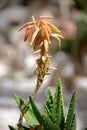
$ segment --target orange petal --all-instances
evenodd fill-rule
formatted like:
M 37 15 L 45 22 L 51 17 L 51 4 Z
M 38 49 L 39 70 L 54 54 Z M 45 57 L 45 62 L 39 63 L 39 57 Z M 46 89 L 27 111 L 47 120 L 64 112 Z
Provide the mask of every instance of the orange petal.
M 35 28 L 37 28 L 36 25 L 35 17 L 33 16 L 32 15 L 32 20 L 35 26 Z
M 49 35 L 48 31 L 46 27 L 42 25 L 42 27 L 46 36 L 46 38 L 49 42 Z
M 25 41 L 26 41 L 29 35 L 30 31 L 30 29 L 28 28 L 25 33 L 24 40 Z
M 28 22 L 24 24 L 19 28 L 18 32 L 19 31 L 20 31 L 28 25 L 29 25 L 29 22 Z
M 35 18 L 36 17 L 32 16 L 32 20 L 35 24 Z
M 28 25 L 31 25 L 29 26 L 34 25 L 34 22 L 27 22 L 21 26 L 18 31 L 20 31 Z
M 65 38 L 60 34 L 54 33 L 50 34 L 53 36 L 53 35 L 63 39 Z
M 54 17 L 50 16 L 39 16 L 39 19 L 52 19 Z
M 49 34 L 51 34 L 51 31 L 49 27 L 45 21 L 43 19 L 41 22 L 47 29 Z
M 32 26 L 31 24 L 28 28 L 30 29 L 34 27 L 35 27 L 34 23 Z
M 61 47 L 61 41 L 59 37 L 55 34 L 52 34 L 50 35 L 58 40 L 59 48 Z
M 45 38 L 44 43 L 44 48 L 47 53 L 48 50 L 48 42 Z
M 59 33 L 61 33 L 61 32 L 56 26 L 51 23 L 47 22 L 47 23 L 49 26 L 51 28 L 55 31 Z
M 31 46 L 34 41 L 39 31 L 39 28 L 37 28 L 35 32 L 33 34 L 31 38 L 30 44 Z

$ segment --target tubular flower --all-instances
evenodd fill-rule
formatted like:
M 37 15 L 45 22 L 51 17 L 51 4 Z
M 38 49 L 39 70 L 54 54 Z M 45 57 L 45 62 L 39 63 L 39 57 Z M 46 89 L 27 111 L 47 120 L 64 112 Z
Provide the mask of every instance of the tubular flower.
M 32 16 L 32 22 L 27 22 L 20 27 L 19 30 L 20 31 L 26 27 L 26 33 L 25 31 L 24 41 L 26 41 L 27 40 L 32 29 L 34 29 L 34 31 L 30 39 L 30 45 L 34 44 L 36 47 L 35 43 L 36 41 L 36 45 L 38 41 L 38 45 L 39 43 L 40 45 L 43 40 L 43 43 L 45 38 L 49 44 L 50 42 L 51 44 L 50 37 L 53 37 L 57 39 L 58 41 L 59 47 L 60 45 L 60 39 L 64 37 L 61 35 L 61 31 L 54 25 L 52 23 L 48 22 L 45 20 L 43 19 L 51 19 L 54 17 L 46 16 L 39 16 L 39 20 L 37 21 L 36 21 L 34 16 Z M 53 30 L 57 33 L 52 33 L 52 31 Z M 40 47 L 41 49 L 41 46 Z
M 36 21 L 34 16 L 32 16 L 32 22 L 27 22 L 20 27 L 19 30 L 20 31 L 25 28 L 26 28 L 25 34 L 24 36 L 24 40 L 25 42 L 28 38 L 29 36 L 30 34 L 30 41 L 29 42 L 31 46 L 32 44 L 35 54 L 38 53 L 40 53 L 40 58 L 36 60 L 35 67 L 35 71 L 37 75 L 37 86 L 40 87 L 43 81 L 45 76 L 48 72 L 49 68 L 53 68 L 54 67 L 50 67 L 50 65 L 51 55 L 50 57 L 48 53 L 49 47 L 51 43 L 50 37 L 56 38 L 58 40 L 58 44 L 60 48 L 61 46 L 61 41 L 60 39 L 64 37 L 61 35 L 61 31 L 54 25 L 51 23 L 45 20 L 48 19 L 52 19 L 52 17 L 48 16 L 39 16 L 38 21 Z M 56 33 L 52 33 L 53 30 Z M 30 33 L 31 33 L 32 33 L 31 36 Z

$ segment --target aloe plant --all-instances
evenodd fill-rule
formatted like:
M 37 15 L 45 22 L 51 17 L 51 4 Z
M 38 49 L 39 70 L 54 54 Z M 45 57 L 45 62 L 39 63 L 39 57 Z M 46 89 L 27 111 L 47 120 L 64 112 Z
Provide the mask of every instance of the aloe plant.
M 50 68 L 52 69 L 56 69 L 58 68 L 50 67 L 51 57 L 48 53 L 49 47 L 51 43 L 51 41 L 50 37 L 53 37 L 57 39 L 59 47 L 61 46 L 61 41 L 60 41 L 63 37 L 61 34 L 61 32 L 56 26 L 49 22 L 45 21 L 45 19 L 52 19 L 52 17 L 46 16 L 40 16 L 38 20 L 39 21 L 36 21 L 34 16 L 32 16 L 32 22 L 27 22 L 20 27 L 19 31 L 25 28 L 25 27 L 28 29 L 26 29 L 24 37 L 24 40 L 25 42 L 28 38 L 31 32 L 34 30 L 30 37 L 30 45 L 32 45 L 35 53 L 40 53 L 40 58 L 36 60 L 35 65 L 35 70 L 37 77 L 37 82 L 34 90 L 31 95 L 26 102 L 24 101 L 17 95 L 14 96 L 17 104 L 20 110 L 20 116 L 18 121 L 17 128 L 10 126 L 9 127 L 10 130 L 52 130 L 76 130 L 76 115 L 74 111 L 75 107 L 76 96 L 76 92 L 73 92 L 70 103 L 68 113 L 66 119 L 65 116 L 64 105 L 64 101 L 62 87 L 61 81 L 60 79 L 57 81 L 56 88 L 54 95 L 52 93 L 50 89 L 48 88 L 46 101 L 43 107 L 44 107 L 44 111 L 45 112 L 41 113 L 34 100 L 34 98 L 37 93 L 37 92 L 42 85 L 45 75 L 47 75 Z M 27 126 L 23 126 L 23 118 L 25 119 L 26 123 Z
M 47 94 L 46 101 L 44 105 L 44 111 L 45 112 L 41 113 L 34 100 L 30 95 L 29 99 L 30 103 L 29 109 L 28 107 L 24 114 L 24 118 L 28 127 L 26 127 L 22 126 L 22 130 L 76 130 L 76 117 L 75 108 L 76 96 L 76 92 L 73 92 L 70 103 L 67 115 L 65 118 L 64 103 L 64 101 L 62 87 L 61 81 L 60 79 L 57 81 L 56 88 L 54 95 L 52 93 L 50 89 L 48 88 Z M 25 103 L 24 102 L 19 96 L 15 95 L 15 99 L 18 106 L 21 112 L 22 112 L 22 108 Z M 16 129 L 10 126 L 9 125 L 9 129 L 12 130 L 16 130 Z

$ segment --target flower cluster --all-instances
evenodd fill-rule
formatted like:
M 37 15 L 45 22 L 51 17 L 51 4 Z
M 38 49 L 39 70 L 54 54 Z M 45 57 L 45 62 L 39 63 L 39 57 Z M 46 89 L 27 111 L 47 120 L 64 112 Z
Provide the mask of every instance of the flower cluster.
M 35 53 L 40 53 L 40 58 L 36 60 L 35 67 L 35 68 L 37 75 L 38 79 L 42 84 L 45 75 L 47 74 L 50 67 L 50 63 L 51 55 L 50 57 L 48 53 L 49 47 L 49 46 L 51 43 L 51 42 L 50 38 L 53 37 L 57 39 L 58 41 L 59 48 L 61 46 L 61 42 L 60 39 L 64 37 L 61 35 L 61 31 L 55 26 L 51 23 L 45 20 L 48 19 L 52 19 L 52 17 L 48 16 L 40 16 L 38 20 L 39 21 L 36 21 L 34 16 L 32 16 L 32 22 L 27 22 L 20 27 L 19 30 L 19 31 L 25 28 L 26 26 L 26 29 L 24 37 L 24 41 L 26 41 L 30 35 L 30 40 L 29 42 L 31 46 L 32 44 Z M 53 30 L 56 33 L 52 33 Z M 31 36 L 30 34 L 31 32 Z

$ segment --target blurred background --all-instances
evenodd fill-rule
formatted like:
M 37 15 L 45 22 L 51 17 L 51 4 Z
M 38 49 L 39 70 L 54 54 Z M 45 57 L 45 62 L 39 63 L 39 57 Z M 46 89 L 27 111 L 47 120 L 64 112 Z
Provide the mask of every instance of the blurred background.
M 33 15 L 37 18 L 40 15 L 46 15 L 55 17 L 51 22 L 55 24 L 61 30 L 65 40 L 62 40 L 62 46 L 60 52 L 58 46 L 57 41 L 53 39 L 54 44 L 50 46 L 49 54 L 53 56 L 52 61 L 52 67 L 58 67 L 58 70 L 50 70 L 51 75 L 46 77 L 44 82 L 35 99 L 36 102 L 40 109 L 43 110 L 43 106 L 42 105 L 45 99 L 47 87 L 50 86 L 54 92 L 56 82 L 59 77 L 62 79 L 64 94 L 66 113 L 68 106 L 72 91 L 75 90 L 77 91 L 77 103 L 76 107 L 77 117 L 77 130 L 84 130 L 87 125 L 87 0 L 0 0 L 0 130 L 8 130 L 8 124 L 15 126 L 17 123 L 19 116 L 19 111 L 15 102 L 14 97 L 13 97 L 15 93 L 19 95 L 26 100 L 28 96 L 32 93 L 36 82 L 36 77 L 34 73 L 34 65 L 35 61 L 38 57 L 38 55 L 35 55 L 33 51 L 28 42 L 24 43 L 23 39 L 24 35 L 24 31 L 18 32 L 18 28 L 24 23 L 31 20 L 31 16 Z

